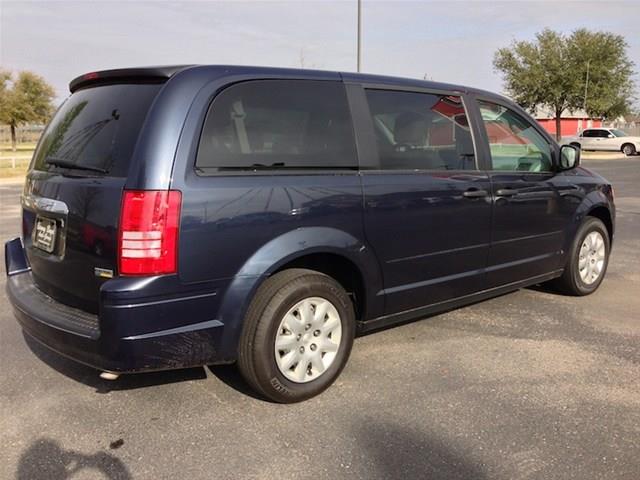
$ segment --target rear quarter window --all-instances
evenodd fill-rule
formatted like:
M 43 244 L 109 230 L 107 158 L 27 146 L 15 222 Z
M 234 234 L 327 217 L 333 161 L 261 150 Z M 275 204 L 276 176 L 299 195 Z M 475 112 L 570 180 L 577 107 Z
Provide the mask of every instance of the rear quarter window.
M 67 99 L 57 112 L 44 133 L 34 157 L 32 166 L 35 170 L 52 171 L 61 168 L 48 164 L 47 160 L 61 159 L 67 164 L 103 170 L 109 176 L 123 177 L 127 175 L 130 162 L 137 139 L 149 109 L 155 97 L 161 88 L 161 84 L 118 84 L 90 88 L 77 91 Z
M 212 103 L 207 115 L 200 140 L 196 162 L 197 171 L 205 174 L 217 172 L 268 169 L 324 169 L 357 168 L 357 159 L 352 125 L 344 86 L 340 82 L 301 80 L 257 80 L 232 85 L 218 94 Z

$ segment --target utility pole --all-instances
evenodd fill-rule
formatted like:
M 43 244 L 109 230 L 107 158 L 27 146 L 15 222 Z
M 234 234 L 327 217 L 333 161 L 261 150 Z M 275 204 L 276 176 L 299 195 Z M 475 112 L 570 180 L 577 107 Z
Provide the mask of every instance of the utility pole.
M 361 0 L 357 0 L 357 72 L 361 72 Z
M 588 90 L 589 76 L 590 60 L 588 60 L 587 63 L 586 71 L 585 90 L 584 94 L 583 109 L 586 117 L 587 96 Z

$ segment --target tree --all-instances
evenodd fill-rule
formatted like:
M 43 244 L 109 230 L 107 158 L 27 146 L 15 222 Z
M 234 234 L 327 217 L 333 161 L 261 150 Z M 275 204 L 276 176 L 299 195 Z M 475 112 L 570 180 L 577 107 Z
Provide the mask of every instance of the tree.
M 563 110 L 575 110 L 584 108 L 590 116 L 611 118 L 626 113 L 633 101 L 633 64 L 626 55 L 627 44 L 624 37 L 606 32 L 594 32 L 584 29 L 576 30 L 568 37 L 546 28 L 537 34 L 534 41 L 514 41 L 510 47 L 498 49 L 494 57 L 494 66 L 503 76 L 508 94 L 523 107 L 532 110 L 539 106 L 545 107 L 553 111 L 556 119 L 556 137 L 560 139 L 560 121 Z
M 570 55 L 574 62 L 576 70 L 584 81 L 583 106 L 589 115 L 595 117 L 602 117 L 611 119 L 631 112 L 634 100 L 634 85 L 631 78 L 634 73 L 633 64 L 626 56 L 627 45 L 624 37 L 604 32 L 591 32 L 585 29 L 581 29 L 574 32 L 571 38 L 571 48 Z
M 7 96 L 9 89 L 9 83 L 11 79 L 11 74 L 6 71 L 0 70 L 0 112 L 4 112 L 7 107 Z
M 13 80 L 12 74 L 5 72 L 0 72 L 0 123 L 4 123 L 10 126 L 11 132 L 12 149 L 16 151 L 16 129 L 19 125 L 30 122 L 39 122 L 44 123 L 48 121 L 53 111 L 53 99 L 55 95 L 54 89 L 40 76 L 31 72 L 23 71 L 18 74 L 17 79 Z

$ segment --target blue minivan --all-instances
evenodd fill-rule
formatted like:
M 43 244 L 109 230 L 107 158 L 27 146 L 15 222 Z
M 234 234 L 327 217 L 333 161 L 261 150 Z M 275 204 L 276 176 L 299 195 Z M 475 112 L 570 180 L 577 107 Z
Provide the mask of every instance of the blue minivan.
M 8 297 L 25 332 L 53 350 L 101 371 L 104 378 L 116 379 L 119 374 L 236 362 L 245 379 L 258 393 L 276 402 L 294 402 L 312 397 L 329 386 L 345 366 L 356 334 L 418 318 L 548 280 L 570 295 L 591 294 L 604 279 L 614 232 L 615 211 L 612 187 L 605 179 L 579 165 L 580 151 L 570 144 L 560 147 L 526 112 L 502 96 L 462 86 L 363 74 L 234 66 L 174 66 L 90 72 L 70 82 L 71 95 L 60 107 L 43 134 L 30 165 L 22 197 L 22 236 L 5 244 Z

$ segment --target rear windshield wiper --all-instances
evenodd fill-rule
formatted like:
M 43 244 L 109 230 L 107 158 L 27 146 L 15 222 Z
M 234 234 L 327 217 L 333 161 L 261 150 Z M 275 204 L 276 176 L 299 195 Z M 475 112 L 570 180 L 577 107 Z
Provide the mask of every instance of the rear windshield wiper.
M 44 160 L 47 164 L 64 168 L 75 169 L 79 170 L 92 171 L 102 173 L 107 173 L 107 170 L 99 167 L 84 165 L 77 164 L 68 160 L 60 158 L 48 157 Z

